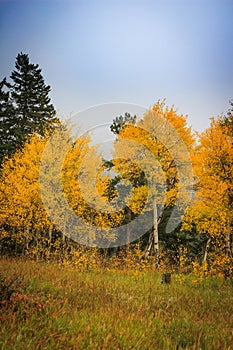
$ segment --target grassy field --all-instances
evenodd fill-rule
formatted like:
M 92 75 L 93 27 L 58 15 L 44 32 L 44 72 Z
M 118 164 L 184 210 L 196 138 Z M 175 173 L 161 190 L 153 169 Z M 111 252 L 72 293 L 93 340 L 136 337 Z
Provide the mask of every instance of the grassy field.
M 16 260 L 9 260 L 1 259 L 0 264 L 1 288 L 0 319 L 1 323 L 0 338 L 0 349 L 103 349 L 109 350 L 126 349 L 206 349 L 215 350 L 233 349 L 233 288 L 232 283 L 221 278 L 213 278 L 209 277 L 202 279 L 189 275 L 173 275 L 171 285 L 161 284 L 161 274 L 152 272 L 100 270 L 80 271 L 74 268 L 50 264 Z

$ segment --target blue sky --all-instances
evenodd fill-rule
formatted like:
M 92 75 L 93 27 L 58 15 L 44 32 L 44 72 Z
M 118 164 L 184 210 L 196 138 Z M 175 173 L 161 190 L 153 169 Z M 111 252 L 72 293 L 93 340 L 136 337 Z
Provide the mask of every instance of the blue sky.
M 0 0 L 0 48 L 1 54 L 0 77 L 9 76 L 14 67 L 15 58 L 19 52 L 28 53 L 33 63 L 39 63 L 46 81 L 52 88 L 51 99 L 61 115 L 65 117 L 80 110 L 96 104 L 115 102 L 135 103 L 149 108 L 159 99 L 166 98 L 169 105 L 175 105 L 181 113 L 189 115 L 188 122 L 199 132 L 209 126 L 209 118 L 226 111 L 229 106 L 229 100 L 233 98 L 233 1 L 229 0 L 139 0 L 40 0 L 22 1 Z

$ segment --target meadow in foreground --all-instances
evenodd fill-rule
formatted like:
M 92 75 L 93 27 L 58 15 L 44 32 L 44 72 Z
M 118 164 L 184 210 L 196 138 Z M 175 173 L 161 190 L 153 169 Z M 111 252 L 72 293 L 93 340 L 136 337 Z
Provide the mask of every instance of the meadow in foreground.
M 1 290 L 0 317 L 1 322 L 0 339 L 1 350 L 12 349 L 104 349 L 108 350 L 127 349 L 210 349 L 233 350 L 233 287 L 230 281 L 226 281 L 222 278 L 207 277 L 203 279 L 190 275 L 172 275 L 172 281 L 171 285 L 161 284 L 161 274 L 152 271 L 118 270 L 100 269 L 79 271 L 76 267 L 66 267 L 55 264 L 40 263 L 31 261 L 12 260 L 0 259 Z

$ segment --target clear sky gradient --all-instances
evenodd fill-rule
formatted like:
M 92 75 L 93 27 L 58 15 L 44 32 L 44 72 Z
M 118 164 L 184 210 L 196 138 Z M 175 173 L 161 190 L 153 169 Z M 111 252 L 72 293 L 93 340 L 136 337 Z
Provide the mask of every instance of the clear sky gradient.
M 180 113 L 189 115 L 189 124 L 199 132 L 209 126 L 209 118 L 225 112 L 229 107 L 229 100 L 233 98 L 233 1 L 229 0 L 90 0 L 34 0 L 22 1 L 0 0 L 0 50 L 1 54 L 0 79 L 9 76 L 14 67 L 15 58 L 19 52 L 28 53 L 33 63 L 39 63 L 46 81 L 52 88 L 51 98 L 58 112 L 65 117 L 80 110 L 96 104 L 121 101 L 150 107 L 159 99 L 167 98 L 167 104 L 176 106 Z

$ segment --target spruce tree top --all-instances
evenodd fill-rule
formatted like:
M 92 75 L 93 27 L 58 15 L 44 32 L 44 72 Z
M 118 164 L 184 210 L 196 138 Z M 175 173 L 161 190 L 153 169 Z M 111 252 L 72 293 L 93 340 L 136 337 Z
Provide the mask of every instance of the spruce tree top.
M 11 77 L 13 84 L 11 84 L 11 93 L 19 123 L 21 124 L 22 138 L 23 140 L 26 135 L 36 132 L 41 135 L 43 135 L 45 130 L 48 129 L 53 128 L 58 121 L 55 116 L 56 112 L 53 105 L 50 102 L 49 93 L 51 89 L 49 85 L 46 86 L 38 64 L 33 64 L 29 62 L 29 58 L 27 54 L 20 53 L 16 58 L 15 68 L 17 69 L 12 72 Z
M 51 131 L 60 123 L 56 116 L 56 112 L 49 98 L 50 86 L 46 85 L 38 64 L 34 64 L 30 63 L 29 58 L 27 54 L 20 53 L 16 58 L 15 69 L 11 75 L 12 83 L 8 83 L 5 77 L 0 83 L 0 164 L 5 156 L 11 156 L 16 150 L 22 146 L 26 140 L 31 134 L 36 133 L 43 137 L 46 131 Z

